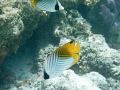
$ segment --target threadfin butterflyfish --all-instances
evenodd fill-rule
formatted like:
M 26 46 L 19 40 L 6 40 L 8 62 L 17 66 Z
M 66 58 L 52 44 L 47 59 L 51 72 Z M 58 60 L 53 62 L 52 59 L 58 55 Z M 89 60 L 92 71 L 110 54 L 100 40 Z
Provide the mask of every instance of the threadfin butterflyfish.
M 34 8 L 43 10 L 51 12 L 54 12 L 59 10 L 63 10 L 64 8 L 59 1 L 60 0 L 30 0 L 31 4 Z
M 62 74 L 63 71 L 69 68 L 78 62 L 80 58 L 80 55 L 81 51 L 79 43 L 78 43 L 73 40 L 70 42 L 69 42 L 66 44 L 62 46 L 57 49 L 50 55 L 49 56 L 45 62 L 44 65 L 43 71 L 41 75 L 38 79 L 38 81 L 44 80 L 56 77 Z

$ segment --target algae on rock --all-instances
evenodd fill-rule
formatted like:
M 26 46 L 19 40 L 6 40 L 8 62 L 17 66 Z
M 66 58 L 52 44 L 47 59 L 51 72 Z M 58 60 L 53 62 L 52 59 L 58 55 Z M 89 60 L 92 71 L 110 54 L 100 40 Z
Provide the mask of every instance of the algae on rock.
M 90 6 L 92 6 L 97 5 L 95 4 L 101 1 L 99 0 L 85 0 L 85 3 L 84 1 L 85 5 Z
M 3 58 L 8 54 L 15 53 L 19 47 L 20 46 L 25 43 L 26 40 L 31 37 L 34 29 L 37 28 L 38 23 L 40 20 L 42 25 L 43 21 L 44 23 L 46 19 L 49 15 L 46 13 L 41 12 L 43 11 L 38 11 L 31 7 L 29 3 L 29 2 L 26 1 L 22 2 L 24 1 L 19 1 L 19 2 L 16 0 L 16 1 L 11 0 L 7 0 L 5 1 L 1 1 L 0 4 L 0 55 L 1 53 L 0 58 Z M 2 63 L 3 59 L 0 59 L 0 63 Z M 4 51 L 6 54 L 2 54 Z M 4 46 L 4 50 L 3 48 Z

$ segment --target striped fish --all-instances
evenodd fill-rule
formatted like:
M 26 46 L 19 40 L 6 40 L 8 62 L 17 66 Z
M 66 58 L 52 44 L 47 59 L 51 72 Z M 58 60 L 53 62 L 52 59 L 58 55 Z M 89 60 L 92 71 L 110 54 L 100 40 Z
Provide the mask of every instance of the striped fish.
M 74 40 L 66 44 L 61 47 L 60 47 L 53 52 L 48 58 L 45 62 L 44 64 L 44 68 L 42 73 L 40 77 L 39 76 L 38 81 L 44 80 L 56 77 L 60 75 L 61 75 L 61 73 L 65 70 L 69 68 L 78 62 L 80 58 L 81 48 L 80 50 L 80 45 L 76 42 Z
M 63 10 L 64 8 L 58 0 L 30 0 L 31 3 L 33 7 L 39 9 L 51 12 L 54 12 L 58 10 Z

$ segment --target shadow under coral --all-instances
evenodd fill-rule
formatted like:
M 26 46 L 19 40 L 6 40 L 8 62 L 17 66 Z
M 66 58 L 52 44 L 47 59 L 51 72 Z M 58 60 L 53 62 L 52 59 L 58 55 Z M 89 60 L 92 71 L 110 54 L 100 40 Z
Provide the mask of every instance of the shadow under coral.
M 33 35 L 34 36 L 27 40 L 27 41 L 24 45 L 20 47 L 17 53 L 10 56 L 6 57 L 2 65 L 0 65 L 0 84 L 1 86 L 7 84 L 14 84 L 16 81 L 17 79 L 18 81 L 23 80 L 23 81 L 31 78 L 34 77 L 32 76 L 36 77 L 36 73 L 35 75 L 36 69 L 33 67 L 35 66 L 34 61 L 35 57 L 35 53 L 36 47 L 35 48 L 36 42 L 36 38 L 35 36 L 37 35 L 33 34 Z

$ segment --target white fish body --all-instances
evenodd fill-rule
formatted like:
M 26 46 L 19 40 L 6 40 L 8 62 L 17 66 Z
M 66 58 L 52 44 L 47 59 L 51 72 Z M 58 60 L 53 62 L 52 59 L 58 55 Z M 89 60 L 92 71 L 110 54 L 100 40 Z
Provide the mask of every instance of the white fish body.
M 72 66 L 77 63 L 80 58 L 81 49 L 80 48 L 79 44 L 74 41 L 72 41 L 66 44 L 61 47 L 60 47 L 53 52 L 48 58 L 45 62 L 44 65 L 43 73 L 42 74 L 38 80 L 39 81 L 41 80 L 53 78 L 58 76 L 61 75 L 62 72 Z
M 63 10 L 64 8 L 59 1 L 60 0 L 30 0 L 30 1 L 32 4 L 32 6 L 38 9 L 45 10 L 45 11 L 54 12 L 58 10 Z
M 53 78 L 57 76 L 61 75 L 62 72 L 68 68 L 74 63 L 75 59 L 72 57 L 64 59 L 62 59 L 62 58 L 57 56 L 56 53 L 52 54 L 48 59 L 48 60 L 45 61 L 45 66 L 44 64 L 45 67 L 44 68 L 46 72 L 49 76 L 51 78 Z

